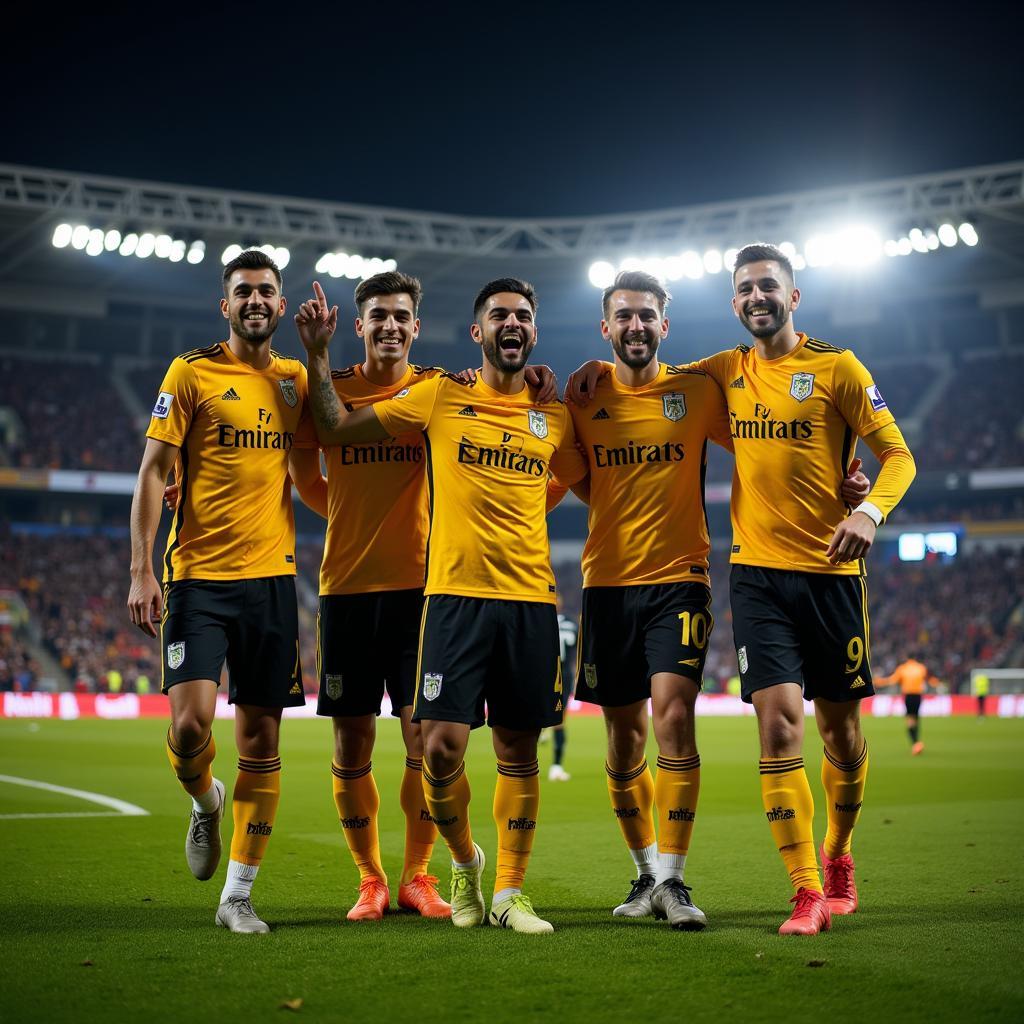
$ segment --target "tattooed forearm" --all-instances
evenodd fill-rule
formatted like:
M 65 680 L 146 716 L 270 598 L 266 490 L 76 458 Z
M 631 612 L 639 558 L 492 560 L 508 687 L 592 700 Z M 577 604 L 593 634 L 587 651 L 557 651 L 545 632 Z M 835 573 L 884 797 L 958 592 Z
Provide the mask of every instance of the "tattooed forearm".
M 311 403 L 313 415 L 318 427 L 327 431 L 333 431 L 340 427 L 342 418 L 341 413 L 341 405 L 331 380 L 319 380 L 319 386 L 315 391 L 311 391 Z

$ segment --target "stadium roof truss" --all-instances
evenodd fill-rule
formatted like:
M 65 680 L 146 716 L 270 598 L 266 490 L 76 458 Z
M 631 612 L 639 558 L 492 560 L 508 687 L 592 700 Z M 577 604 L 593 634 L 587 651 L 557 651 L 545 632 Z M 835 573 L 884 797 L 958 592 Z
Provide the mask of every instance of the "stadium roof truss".
M 0 164 L 0 208 L 38 214 L 40 220 L 87 220 L 93 224 L 136 224 L 140 230 L 156 229 L 240 241 L 268 242 L 293 247 L 306 243 L 323 251 L 347 247 L 365 252 L 434 254 L 452 257 L 600 258 L 611 251 L 667 249 L 683 245 L 727 247 L 753 238 L 782 239 L 823 224 L 875 219 L 894 224 L 986 216 L 1024 227 L 1024 161 L 755 199 L 687 206 L 647 212 L 571 218 L 479 218 L 180 186 Z M 1013 262 L 1024 261 L 1024 243 L 1019 252 L 1004 252 Z

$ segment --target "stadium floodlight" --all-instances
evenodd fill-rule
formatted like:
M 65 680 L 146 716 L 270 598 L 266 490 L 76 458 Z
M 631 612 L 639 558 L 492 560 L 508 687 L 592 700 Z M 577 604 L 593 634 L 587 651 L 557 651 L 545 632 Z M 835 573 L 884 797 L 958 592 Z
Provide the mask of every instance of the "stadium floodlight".
M 833 236 L 826 234 L 817 234 L 808 239 L 804 247 L 806 261 L 810 267 L 829 266 L 835 262 L 836 252 L 835 242 Z
M 154 246 L 154 255 L 159 258 L 164 259 L 168 258 L 170 254 L 173 241 L 172 237 L 164 232 L 156 236 Z
M 280 270 L 284 270 L 290 262 L 291 255 L 289 249 L 285 247 L 276 247 L 273 251 L 272 257 Z
M 693 250 L 687 250 L 682 255 L 682 262 L 685 276 L 692 280 L 697 280 L 704 276 L 704 266 L 702 258 L 700 254 Z
M 104 236 L 104 247 L 107 251 L 112 252 L 118 250 L 121 243 L 122 236 L 120 231 L 116 229 L 109 229 Z
M 72 239 L 73 229 L 71 225 L 63 222 L 55 227 L 52 238 L 52 245 L 57 248 L 62 248 L 66 247 L 70 244 Z
M 354 280 L 363 277 L 363 265 L 364 261 L 362 255 L 354 254 L 349 256 L 344 269 L 344 276 L 349 279 Z
M 978 244 L 979 238 L 977 231 L 971 223 L 966 222 L 959 225 L 958 233 L 961 240 L 967 245 L 972 247 Z
M 101 254 L 104 248 L 104 232 L 97 228 L 90 230 L 85 251 L 88 256 L 97 256 Z
M 71 239 L 71 246 L 77 250 L 83 250 L 88 245 L 90 230 L 87 225 L 78 225 L 73 228 Z
M 140 235 L 135 251 L 135 256 L 141 259 L 147 258 L 154 253 L 156 241 L 156 236 L 149 232 Z
M 899 243 L 894 239 L 887 239 L 883 245 L 883 252 L 887 257 L 892 258 L 899 255 Z
M 724 268 L 731 273 L 735 270 L 735 265 L 739 250 L 738 248 L 727 248 L 723 255 Z
M 131 232 L 125 235 L 118 250 L 119 254 L 126 257 L 132 255 L 135 251 L 139 241 L 139 237 L 137 233 Z
M 956 230 L 952 224 L 948 223 L 943 223 L 938 229 L 937 235 L 941 244 L 947 247 L 952 247 L 957 244 L 958 238 Z
M 243 247 L 238 244 L 231 244 L 224 249 L 221 255 L 221 259 L 222 265 L 226 265 L 236 258 L 243 251 Z
M 789 241 L 784 241 L 778 244 L 778 249 L 792 262 L 797 255 L 797 250 L 795 244 Z
M 877 262 L 882 256 L 882 241 L 880 235 L 872 227 L 865 225 L 856 225 L 845 228 L 836 234 L 832 240 L 834 258 L 840 263 L 847 266 L 863 267 Z
M 196 265 L 202 262 L 205 257 L 206 243 L 202 240 L 194 240 L 189 248 L 186 258 L 187 262 L 192 265 Z
M 908 236 L 902 236 L 897 242 L 897 248 L 899 256 L 905 256 L 909 255 L 914 251 L 912 243 Z
M 632 256 L 628 256 L 619 263 L 619 271 L 637 271 L 643 269 L 643 260 L 638 257 Z
M 684 276 L 685 270 L 682 255 L 667 257 L 664 262 L 665 275 L 668 281 L 674 282 L 679 280 Z
M 314 268 L 315 272 L 319 274 L 329 273 L 328 272 L 334 258 L 334 253 L 323 253 L 317 261 Z
M 723 260 L 722 253 L 716 249 L 708 249 L 703 256 L 703 265 L 706 272 L 710 274 L 716 274 L 722 271 L 723 267 Z
M 797 253 L 792 259 L 791 261 L 794 271 L 801 271 L 807 268 L 807 263 L 803 255 Z
M 666 279 L 666 274 L 665 261 L 659 257 L 648 257 L 643 262 L 643 271 L 648 274 L 656 278 L 661 282 L 664 283 Z
M 181 239 L 176 239 L 172 241 L 171 249 L 167 257 L 171 263 L 177 263 L 183 260 L 186 254 L 186 242 Z
M 933 231 L 930 230 L 925 233 L 925 240 L 928 247 L 929 251 L 934 251 L 939 248 L 940 241 L 937 234 Z
M 394 258 L 389 258 L 384 261 L 383 272 L 393 272 L 397 270 L 398 264 Z
M 908 233 L 908 237 L 912 247 L 916 251 L 920 253 L 925 253 L 929 251 L 928 244 L 924 234 L 920 228 L 914 227 Z

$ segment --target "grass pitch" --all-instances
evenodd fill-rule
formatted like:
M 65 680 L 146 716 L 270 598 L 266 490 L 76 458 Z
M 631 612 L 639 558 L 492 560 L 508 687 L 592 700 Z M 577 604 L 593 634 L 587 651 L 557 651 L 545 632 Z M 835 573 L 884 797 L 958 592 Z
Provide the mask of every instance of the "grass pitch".
M 143 806 L 151 816 L 0 818 L 3 1018 L 12 1021 L 262 1021 L 294 1014 L 312 1021 L 721 1021 L 785 1022 L 1019 1020 L 1024 1018 L 1024 988 L 1019 965 L 1023 937 L 1024 721 L 953 719 L 924 721 L 925 755 L 912 759 L 900 720 L 868 722 L 872 774 L 855 844 L 862 911 L 834 921 L 832 933 L 809 939 L 779 937 L 775 930 L 788 913 L 789 885 L 760 808 L 755 722 L 750 719 L 704 719 L 700 724 L 703 793 L 686 878 L 711 924 L 704 933 L 674 933 L 661 922 L 613 920 L 609 910 L 626 895 L 633 872 L 606 798 L 601 720 L 572 718 L 567 758 L 571 783 L 546 782 L 551 747 L 542 748 L 542 806 L 526 891 L 557 930 L 552 937 L 530 937 L 485 927 L 468 932 L 396 912 L 378 924 L 348 924 L 343 915 L 356 896 L 357 876 L 340 834 L 331 795 L 329 726 L 321 721 L 288 721 L 283 731 L 283 795 L 274 835 L 254 893 L 255 906 L 275 930 L 268 936 L 233 936 L 212 924 L 227 856 L 214 880 L 198 884 L 187 871 L 182 850 L 188 803 L 173 780 L 162 751 L 164 722 L 0 722 L 0 773 L 100 793 Z M 382 796 L 381 839 L 395 898 L 405 829 L 396 796 L 404 757 L 396 723 L 381 722 L 374 768 Z M 488 853 L 487 886 L 493 882 L 494 829 L 489 812 L 495 771 L 486 728 L 473 734 L 469 762 L 475 836 Z M 101 807 L 59 794 L 0 783 L 0 815 L 102 811 Z M 819 812 L 816 837 L 823 835 L 819 745 L 810 719 L 806 755 Z M 234 773 L 231 722 L 219 722 L 217 772 L 230 786 Z M 433 867 L 447 892 L 446 856 L 439 841 Z

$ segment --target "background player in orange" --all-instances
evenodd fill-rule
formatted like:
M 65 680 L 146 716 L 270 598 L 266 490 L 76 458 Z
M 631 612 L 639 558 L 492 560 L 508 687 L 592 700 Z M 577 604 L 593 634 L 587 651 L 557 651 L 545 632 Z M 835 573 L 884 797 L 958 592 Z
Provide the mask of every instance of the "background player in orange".
M 305 367 L 270 350 L 271 338 L 286 307 L 279 268 L 263 252 L 248 250 L 224 267 L 221 312 L 230 325 L 229 340 L 177 357 L 168 369 L 153 411 L 131 512 L 132 560 L 128 608 L 132 621 L 151 637 L 160 634 L 163 690 L 169 697 L 171 718 L 166 755 L 193 804 L 186 840 L 186 858 L 193 875 L 204 881 L 216 872 L 221 850 L 219 827 L 224 808 L 224 785 L 212 775 L 215 746 L 211 730 L 223 663 L 227 660 L 239 758 L 233 801 L 234 830 L 229 866 L 215 922 L 236 932 L 269 932 L 251 907 L 251 889 L 272 832 L 280 793 L 279 725 L 283 706 L 303 705 L 295 588 L 295 534 L 289 475 L 307 504 L 326 516 L 326 489 L 316 452 L 292 448 L 301 419 L 307 415 Z M 165 482 L 173 466 L 180 493 L 164 560 L 163 592 L 153 573 L 152 552 Z
M 562 693 L 555 597 L 545 519 L 548 473 L 570 485 L 585 475 L 585 465 L 575 447 L 571 421 L 561 403 L 541 404 L 525 380 L 526 361 L 536 342 L 536 297 L 530 286 L 513 278 L 487 284 L 476 298 L 471 336 L 484 352 L 483 367 L 472 384 L 444 375 L 400 391 L 395 397 L 347 414 L 338 406 L 318 422 L 322 443 L 367 443 L 422 430 L 430 453 L 431 529 L 413 719 L 423 722 L 425 795 L 432 815 L 452 854 L 452 922 L 463 928 L 482 923 L 486 912 L 481 885 L 485 855 L 472 838 L 468 814 L 470 794 L 463 760 L 472 728 L 483 724 L 485 703 L 499 768 L 493 808 L 499 847 L 496 882 L 490 917 L 492 924 L 531 934 L 551 932 L 553 926 L 539 918 L 521 889 L 536 829 L 539 800 L 537 741 L 541 729 L 561 719 Z M 331 396 L 327 347 L 338 316 L 318 292 L 317 300 L 303 304 L 299 316 L 320 328 L 304 333 L 313 388 Z
M 915 654 L 896 667 L 892 675 L 878 680 L 879 686 L 898 686 L 904 698 L 907 730 L 911 745 L 912 755 L 917 756 L 923 752 L 924 745 L 920 738 L 920 712 L 922 697 L 928 685 L 938 686 L 939 681 Z
M 430 917 L 450 917 L 450 906 L 436 894 L 437 879 L 427 870 L 437 833 L 423 794 L 421 727 L 412 718 L 420 621 L 422 616 L 429 510 L 423 433 L 414 430 L 385 442 L 328 444 L 325 448 L 329 493 L 328 529 L 321 569 L 318 629 L 319 714 L 332 717 L 334 737 L 333 791 L 341 825 L 361 878 L 359 899 L 347 915 L 349 920 L 380 920 L 391 899 L 382 863 L 378 827 L 379 798 L 371 763 L 383 693 L 388 690 L 394 716 L 399 717 L 407 756 L 399 796 L 406 822 L 405 854 L 397 904 Z M 330 373 L 334 399 L 322 388 L 310 394 L 314 412 L 320 422 L 335 416 L 340 407 L 359 409 L 442 374 L 441 368 L 409 365 L 409 352 L 420 330 L 419 309 L 423 291 L 418 279 L 396 271 L 369 277 L 355 288 L 356 334 L 364 341 L 365 357 L 361 363 Z M 553 375 L 547 367 L 530 367 L 526 375 L 552 398 L 556 394 Z M 299 316 L 295 318 L 304 345 L 315 348 L 322 323 Z M 296 444 L 317 447 L 317 435 L 312 423 Z M 318 308 L 327 302 L 318 283 L 314 286 Z

